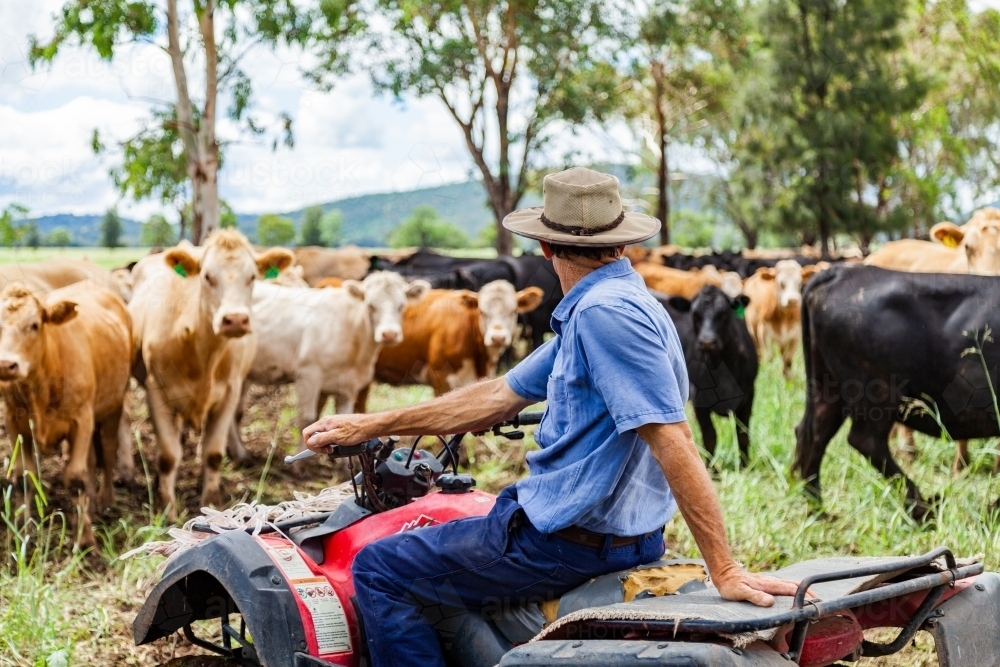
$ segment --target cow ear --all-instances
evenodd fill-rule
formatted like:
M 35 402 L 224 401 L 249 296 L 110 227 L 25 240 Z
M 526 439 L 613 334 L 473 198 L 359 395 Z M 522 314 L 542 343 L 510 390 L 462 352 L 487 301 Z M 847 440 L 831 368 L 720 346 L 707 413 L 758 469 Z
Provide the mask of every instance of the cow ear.
M 517 300 L 517 313 L 526 313 L 535 310 L 541 303 L 544 296 L 544 291 L 538 287 L 532 286 L 520 291 L 516 294 Z
M 264 278 L 275 278 L 279 273 L 293 264 L 295 260 L 294 255 L 286 249 L 282 248 L 271 248 L 259 254 L 255 258 L 259 277 Z
M 817 273 L 822 270 L 822 267 L 815 265 L 809 265 L 802 268 L 801 273 L 801 278 L 804 285 L 807 282 Z
M 739 311 L 746 308 L 746 306 L 750 303 L 750 299 L 746 294 L 741 294 L 729 300 L 733 311 Z
M 940 222 L 933 226 L 930 233 L 932 239 L 950 248 L 957 248 L 965 236 L 961 228 L 950 222 Z
M 361 282 L 356 280 L 344 280 L 341 285 L 347 292 L 349 294 L 353 297 L 363 301 L 365 297 L 365 293 Z
M 762 267 L 756 273 L 762 280 L 767 281 L 772 281 L 775 279 L 776 273 L 775 269 L 772 268 Z
M 77 303 L 70 301 L 61 301 L 48 305 L 44 308 L 43 321 L 50 324 L 59 325 L 72 320 L 77 314 Z
M 470 291 L 462 291 L 459 296 L 463 305 L 468 308 L 473 309 L 478 307 L 478 294 Z
M 193 256 L 184 248 L 176 247 L 167 251 L 164 256 L 164 260 L 168 266 L 181 276 L 186 277 L 197 275 L 200 270 L 200 263 L 198 259 Z
M 690 311 L 691 305 L 691 301 L 685 297 L 676 296 L 669 298 L 668 303 L 674 310 L 684 313 Z
M 430 288 L 431 288 L 430 283 L 425 280 L 419 279 L 410 282 L 406 289 L 406 296 L 408 300 L 415 301 L 423 297 Z

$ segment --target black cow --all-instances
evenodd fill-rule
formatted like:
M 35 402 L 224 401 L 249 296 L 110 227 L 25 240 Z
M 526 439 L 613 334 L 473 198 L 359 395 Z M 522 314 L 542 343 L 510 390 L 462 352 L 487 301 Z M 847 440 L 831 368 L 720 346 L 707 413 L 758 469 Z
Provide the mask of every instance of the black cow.
M 683 347 L 690 385 L 690 396 L 701 431 L 704 447 L 710 456 L 714 455 L 717 442 L 717 435 L 711 419 L 711 413 L 727 416 L 732 413 L 737 421 L 737 433 L 741 467 L 749 463 L 749 430 L 754 392 L 754 384 L 758 371 L 758 360 L 752 338 L 740 314 L 750 300 L 744 295 L 731 299 L 715 286 L 705 286 L 691 302 L 685 298 L 656 294 L 657 298 L 664 306 L 675 324 Z
M 796 429 L 797 442 L 794 469 L 806 480 L 808 493 L 819 501 L 820 465 L 829 442 L 848 416 L 852 419 L 847 441 L 887 477 L 904 477 L 911 514 L 919 521 L 928 517 L 931 509 L 891 456 L 887 438 L 896 420 L 920 432 L 939 437 L 942 424 L 952 439 L 988 438 L 1000 434 L 989 387 L 996 387 L 1000 345 L 982 340 L 987 327 L 1000 331 L 1000 281 L 994 277 L 894 272 L 874 267 L 839 265 L 825 271 L 807 283 L 802 302 L 803 348 L 807 381 L 807 394 L 804 415 Z M 977 331 L 984 359 L 968 350 L 974 346 Z M 914 409 L 913 398 L 922 401 L 926 409 Z
M 375 258 L 373 262 L 372 270 L 386 270 L 398 273 L 410 279 L 416 278 L 431 279 L 447 275 L 457 268 L 483 262 L 481 258 L 455 257 L 440 254 L 427 250 L 422 249 L 394 263 Z

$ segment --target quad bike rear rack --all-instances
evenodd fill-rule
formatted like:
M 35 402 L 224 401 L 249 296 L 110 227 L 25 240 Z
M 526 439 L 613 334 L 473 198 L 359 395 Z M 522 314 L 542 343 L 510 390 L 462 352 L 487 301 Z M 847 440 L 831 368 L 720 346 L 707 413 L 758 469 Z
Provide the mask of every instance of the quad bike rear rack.
M 716 635 L 737 635 L 772 629 L 794 623 L 788 651 L 781 656 L 796 663 L 801 656 L 809 624 L 815 619 L 924 591 L 928 593 L 895 639 L 887 644 L 864 641 L 861 653 L 866 657 L 890 655 L 902 649 L 928 620 L 941 614 L 936 607 L 947 589 L 957 581 L 983 574 L 983 563 L 975 563 L 959 567 L 950 549 L 940 547 L 921 556 L 895 559 L 877 564 L 811 575 L 801 581 L 793 598 L 790 609 L 743 620 L 728 620 L 689 618 L 677 618 L 666 620 L 589 620 L 584 623 L 590 629 L 661 635 L 682 633 Z M 809 589 L 819 583 L 896 573 L 901 576 L 920 568 L 926 568 L 943 557 L 946 569 L 827 600 L 806 598 Z

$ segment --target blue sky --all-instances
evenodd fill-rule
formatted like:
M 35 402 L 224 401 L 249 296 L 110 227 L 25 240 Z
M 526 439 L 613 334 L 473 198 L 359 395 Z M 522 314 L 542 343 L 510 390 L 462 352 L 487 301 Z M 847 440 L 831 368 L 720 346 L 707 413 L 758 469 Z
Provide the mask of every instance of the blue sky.
M 239 212 L 287 211 L 311 204 L 370 192 L 395 191 L 438 185 L 477 176 L 459 130 L 443 106 L 434 99 L 396 101 L 384 96 L 374 96 L 365 74 L 347 77 L 328 93 L 317 91 L 302 79 L 298 55 L 257 49 L 244 62 L 256 85 L 258 115 L 265 121 L 287 111 L 294 119 L 296 148 L 271 151 L 270 140 L 259 141 L 240 135 L 220 113 L 219 138 L 233 142 L 226 151 L 226 165 L 220 177 L 222 195 Z M 65 0 L 0 0 L 0 209 L 14 201 L 28 206 L 35 215 L 63 212 L 96 214 L 117 203 L 122 212 L 142 219 L 160 208 L 159 203 L 120 201 L 107 176 L 108 163 L 90 152 L 90 138 L 95 127 L 110 144 L 134 134 L 156 101 L 170 101 L 175 93 L 166 55 L 150 45 L 124 49 L 113 64 L 103 63 L 90 51 L 67 48 L 51 67 L 32 73 L 25 59 L 28 35 L 50 36 L 53 17 Z M 607 131 L 564 132 L 549 150 L 552 160 L 573 151 L 584 160 L 623 160 L 635 146 L 630 133 L 620 126 Z M 674 167 L 696 169 L 697 156 L 671 156 Z M 1000 0 L 989 0 L 976 6 L 1000 6 Z

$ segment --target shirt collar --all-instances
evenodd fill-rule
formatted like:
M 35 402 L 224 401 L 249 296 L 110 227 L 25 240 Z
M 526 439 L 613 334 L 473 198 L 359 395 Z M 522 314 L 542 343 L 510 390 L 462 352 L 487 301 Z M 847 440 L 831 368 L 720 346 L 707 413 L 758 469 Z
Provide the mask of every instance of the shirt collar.
M 628 259 L 624 258 L 603 266 L 586 275 L 565 295 L 553 312 L 552 318 L 553 324 L 557 322 L 561 323 L 565 322 L 580 299 L 594 286 L 598 283 L 608 279 L 623 277 L 630 274 L 634 271 Z

